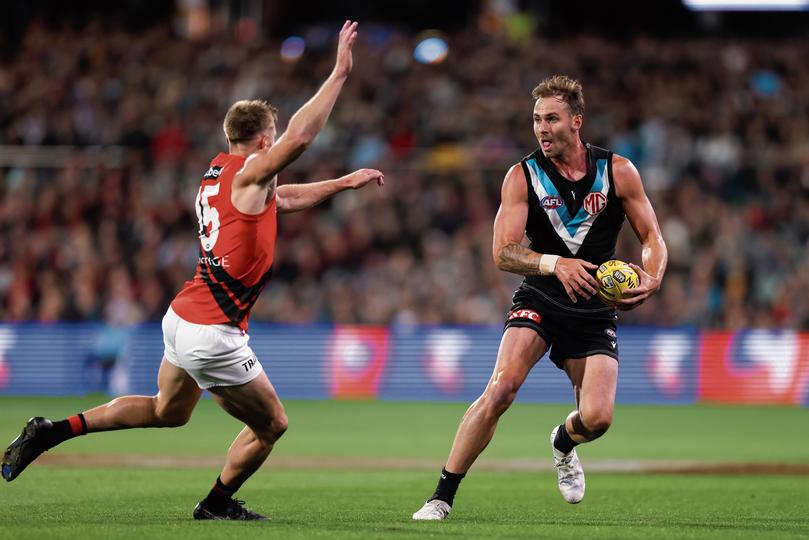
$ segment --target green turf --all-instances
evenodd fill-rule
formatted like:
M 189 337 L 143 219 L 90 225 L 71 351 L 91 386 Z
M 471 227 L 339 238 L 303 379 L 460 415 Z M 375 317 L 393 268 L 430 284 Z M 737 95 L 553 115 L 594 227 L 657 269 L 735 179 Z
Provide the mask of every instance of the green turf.
M 184 470 L 87 470 L 44 468 L 32 469 L 11 485 L 0 487 L 0 539 L 82 538 L 86 539 L 170 537 L 175 540 L 233 537 L 240 538 L 411 538 L 434 537 L 457 538 L 638 538 L 797 538 L 809 536 L 809 520 L 804 503 L 809 496 L 808 484 L 803 478 L 623 475 L 593 474 L 588 478 L 588 495 L 582 503 L 572 507 L 561 500 L 551 473 L 529 474 L 480 472 L 466 478 L 449 521 L 437 523 L 415 523 L 410 519 L 436 479 L 428 472 L 262 471 L 241 494 L 253 508 L 271 513 L 271 523 L 199 523 L 190 519 L 191 508 L 210 483 L 210 471 Z
M 201 523 L 190 520 L 190 511 L 217 475 L 217 469 L 72 468 L 34 465 L 13 483 L 0 485 L 0 539 L 83 538 L 165 538 L 194 540 L 238 535 L 238 539 L 261 538 L 629 538 L 809 538 L 809 481 L 806 476 L 732 476 L 587 473 L 587 497 L 580 505 L 566 505 L 559 496 L 552 472 L 518 473 L 475 470 L 465 479 L 450 520 L 439 523 L 415 523 L 409 518 L 435 486 L 436 470 L 335 470 L 263 469 L 239 493 L 252 508 L 272 514 L 272 523 Z M 604 439 L 581 448 L 582 461 L 605 459 L 664 459 L 809 463 L 809 411 L 800 408 L 691 406 L 687 407 L 619 406 L 613 428 Z M 287 405 L 292 427 L 277 447 L 277 456 L 416 458 L 434 460 L 439 466 L 444 460 L 464 404 L 365 402 L 319 402 L 289 401 Z M 92 435 L 71 440 L 53 453 L 119 453 L 182 456 L 222 455 L 240 426 L 207 400 L 202 402 L 188 426 L 173 430 L 140 430 Z M 547 432 L 568 412 L 569 406 L 518 404 L 502 420 L 494 440 L 483 456 L 488 459 L 547 459 Z M 25 420 L 35 413 L 57 418 L 99 403 L 100 397 L 83 398 L 0 398 L 0 445 L 16 436 Z
M 624 405 L 617 407 L 614 424 L 607 436 L 586 448 L 587 457 L 602 459 L 673 459 L 677 460 L 809 462 L 809 409 L 786 407 L 658 406 Z M 465 405 L 459 403 L 290 401 L 286 405 L 291 427 L 276 449 L 279 456 L 339 456 L 432 458 L 444 460 Z M 202 400 L 188 425 L 175 429 L 156 429 L 98 434 L 72 440 L 55 451 L 70 453 L 104 452 L 117 453 L 173 454 L 180 451 L 201 455 L 220 455 L 241 427 L 210 400 Z M 502 418 L 494 439 L 484 456 L 488 458 L 529 459 L 545 454 L 547 436 L 553 426 L 561 421 L 572 407 L 563 405 L 517 404 Z M 12 440 L 29 416 L 38 415 L 59 418 L 101 403 L 103 397 L 89 398 L 0 398 L 0 441 Z

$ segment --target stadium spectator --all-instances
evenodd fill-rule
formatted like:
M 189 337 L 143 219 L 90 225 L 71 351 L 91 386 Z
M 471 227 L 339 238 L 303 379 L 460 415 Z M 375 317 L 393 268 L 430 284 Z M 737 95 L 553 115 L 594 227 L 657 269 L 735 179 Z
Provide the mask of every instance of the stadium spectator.
M 621 315 L 623 324 L 692 325 L 717 328 L 809 326 L 809 284 L 809 166 L 809 67 L 804 60 L 807 38 L 767 42 L 697 38 L 676 41 L 646 38 L 618 42 L 590 35 L 550 41 L 537 38 L 511 43 L 506 36 L 459 33 L 449 36 L 451 54 L 438 66 L 412 62 L 410 36 L 385 27 L 356 48 L 359 69 L 336 109 L 333 121 L 281 182 L 336 176 L 359 166 L 381 168 L 391 180 L 385 198 L 372 191 L 355 192 L 304 213 L 280 219 L 275 274 L 254 311 L 254 320 L 356 323 L 501 323 L 517 278 L 497 271 L 491 261 L 491 228 L 504 172 L 531 143 L 526 112 L 532 87 L 544 76 L 561 71 L 583 81 L 592 105 L 582 137 L 626 155 L 640 168 L 672 255 L 663 290 L 640 308 Z M 314 42 L 298 62 L 282 61 L 278 42 L 259 42 L 247 48 L 224 36 L 191 45 L 163 25 L 137 35 L 96 20 L 83 28 L 52 28 L 34 22 L 13 58 L 0 65 L 0 144 L 30 147 L 72 145 L 80 148 L 55 167 L 24 166 L 7 161 L 0 166 L 0 316 L 5 321 L 102 319 L 112 306 L 126 301 L 130 321 L 157 319 L 196 263 L 197 247 L 193 201 L 201 173 L 196 164 L 224 147 L 224 138 L 208 138 L 228 105 L 238 98 L 272 96 L 282 110 L 294 110 L 313 91 L 328 55 Z M 94 161 L 89 150 L 98 145 L 123 147 Z M 638 262 L 641 256 L 621 240 L 617 256 Z M 272 76 L 249 76 L 253 64 Z

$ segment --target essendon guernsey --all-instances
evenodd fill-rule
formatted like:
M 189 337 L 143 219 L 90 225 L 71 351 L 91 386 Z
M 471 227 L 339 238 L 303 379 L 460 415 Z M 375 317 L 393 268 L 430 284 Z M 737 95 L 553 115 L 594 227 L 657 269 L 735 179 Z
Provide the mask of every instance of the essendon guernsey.
M 199 259 L 194 279 L 186 284 L 172 302 L 171 307 L 182 319 L 195 324 L 234 324 L 247 331 L 249 314 L 270 275 L 276 237 L 276 202 L 274 197 L 262 213 L 255 215 L 244 214 L 235 208 L 231 201 L 231 189 L 234 176 L 244 165 L 245 157 L 221 153 L 213 159 L 203 178 L 195 203 L 199 229 Z

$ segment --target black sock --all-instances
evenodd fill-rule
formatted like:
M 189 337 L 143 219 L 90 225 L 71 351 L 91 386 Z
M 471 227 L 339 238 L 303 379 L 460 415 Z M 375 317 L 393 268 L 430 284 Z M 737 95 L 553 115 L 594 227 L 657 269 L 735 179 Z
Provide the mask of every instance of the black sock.
M 461 481 L 465 477 L 465 473 L 450 473 L 444 468 L 441 473 L 441 475 L 434 493 L 429 500 L 433 500 L 437 499 L 445 502 L 452 507 L 455 495 Z
M 235 487 L 226 485 L 221 482 L 221 478 L 217 477 L 216 481 L 208 495 L 206 497 L 202 502 L 207 508 L 216 512 L 222 512 L 240 486 Z
M 570 453 L 579 443 L 575 442 L 570 436 L 567 431 L 564 422 L 557 431 L 553 444 L 555 448 L 564 454 Z
M 53 427 L 43 433 L 43 438 L 48 450 L 63 442 L 76 436 L 87 434 L 87 426 L 83 414 L 79 413 L 64 420 L 53 422 Z

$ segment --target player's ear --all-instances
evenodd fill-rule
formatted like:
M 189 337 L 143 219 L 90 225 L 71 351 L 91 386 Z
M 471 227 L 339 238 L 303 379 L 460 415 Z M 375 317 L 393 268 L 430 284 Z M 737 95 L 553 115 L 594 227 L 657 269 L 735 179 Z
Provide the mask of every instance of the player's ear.
M 572 126 L 574 130 L 578 130 L 582 127 L 583 121 L 583 117 L 581 114 L 577 114 L 572 116 Z

